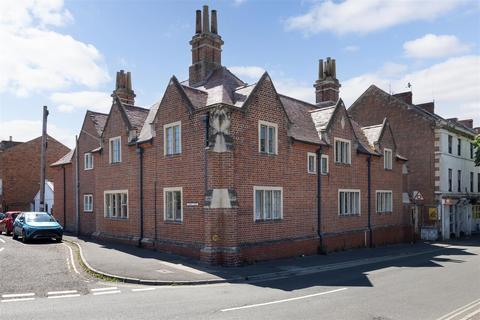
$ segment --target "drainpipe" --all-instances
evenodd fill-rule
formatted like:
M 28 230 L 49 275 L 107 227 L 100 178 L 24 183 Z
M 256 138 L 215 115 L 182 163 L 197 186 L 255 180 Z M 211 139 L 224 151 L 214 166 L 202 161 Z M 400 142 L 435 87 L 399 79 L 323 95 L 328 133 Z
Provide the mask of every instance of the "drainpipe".
M 209 137 L 209 125 L 210 115 L 208 111 L 203 117 L 203 119 L 205 126 L 205 139 L 204 160 L 204 193 L 206 197 L 208 190 L 208 157 Z
M 66 172 L 65 165 L 62 165 L 63 173 L 63 222 L 64 226 L 62 227 L 66 228 Z
M 139 157 L 138 175 L 139 179 L 138 183 L 139 195 L 139 200 L 140 208 L 139 206 L 140 216 L 140 235 L 138 245 L 138 247 L 142 247 L 142 240 L 144 236 L 144 209 L 143 182 L 143 149 L 141 146 L 137 145 L 137 147 L 136 151 Z
M 319 240 L 319 246 L 318 251 L 319 253 L 323 253 L 323 244 L 321 230 L 321 176 L 322 178 L 321 169 L 321 159 L 322 151 L 321 147 L 319 147 L 316 152 L 317 156 L 317 233 Z
M 368 216 L 368 221 L 369 241 L 369 247 L 373 246 L 372 240 L 373 241 L 372 227 L 371 224 L 371 159 L 372 155 L 369 155 L 367 159 L 368 179 L 368 192 L 367 196 Z

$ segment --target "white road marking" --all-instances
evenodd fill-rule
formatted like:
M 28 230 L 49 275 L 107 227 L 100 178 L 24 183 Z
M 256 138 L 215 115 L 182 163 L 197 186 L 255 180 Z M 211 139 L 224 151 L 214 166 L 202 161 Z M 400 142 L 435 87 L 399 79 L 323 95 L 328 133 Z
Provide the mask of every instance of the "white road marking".
M 3 240 L 0 236 L 0 242 L 5 243 L 6 243 L 5 240 Z
M 157 288 L 135 288 L 130 291 L 135 292 L 148 291 L 152 291 L 156 289 Z
M 0 252 L 4 250 L 3 246 L 1 249 L 0 247 Z
M 47 295 L 51 295 L 68 294 L 76 293 L 79 291 L 75 290 L 67 290 L 65 291 L 55 291 L 47 292 Z
M 95 288 L 90 290 L 93 292 L 103 291 L 112 290 L 116 290 L 119 288 L 115 287 L 105 287 L 103 288 Z
M 30 297 L 35 295 L 35 293 L 22 293 L 20 294 L 4 294 L 3 293 L 2 298 L 9 298 L 26 297 Z
M 476 304 L 480 303 L 480 299 L 476 299 L 478 300 L 472 301 L 472 302 L 454 310 L 447 314 L 437 319 L 438 320 L 449 320 L 462 313 L 474 307 L 475 307 Z
M 78 297 L 81 295 L 79 294 L 66 294 L 68 295 L 63 295 L 49 296 L 46 298 L 52 299 L 67 298 Z
M 35 300 L 35 298 L 19 298 L 17 299 L 13 299 L 1 300 L 2 303 L 10 302 L 14 302 L 27 301 Z
M 222 308 L 221 312 L 225 312 L 238 310 L 252 308 L 258 307 L 275 304 L 293 301 L 319 296 L 328 294 L 343 291 L 348 289 L 346 288 L 339 288 L 341 289 L 337 289 L 329 291 L 313 294 L 302 296 L 291 298 L 279 300 L 263 303 L 249 305 L 238 307 L 223 309 Z
M 80 274 L 80 273 L 77 269 L 74 262 L 73 251 L 70 246 L 69 246 L 64 243 L 61 243 L 69 249 L 70 253 L 70 260 L 72 265 L 75 272 L 75 273 Z
M 475 311 L 469 314 L 463 318 L 459 320 L 468 320 L 473 319 L 471 320 L 475 319 L 472 317 L 480 313 L 480 308 Z
M 99 295 L 114 294 L 122 292 L 120 290 L 116 290 L 114 291 L 106 291 L 98 292 L 94 292 L 93 295 Z
M 195 274 L 205 274 L 206 272 L 189 267 L 181 264 L 177 264 L 164 261 L 159 261 L 159 263 L 169 267 L 183 271 L 189 272 Z

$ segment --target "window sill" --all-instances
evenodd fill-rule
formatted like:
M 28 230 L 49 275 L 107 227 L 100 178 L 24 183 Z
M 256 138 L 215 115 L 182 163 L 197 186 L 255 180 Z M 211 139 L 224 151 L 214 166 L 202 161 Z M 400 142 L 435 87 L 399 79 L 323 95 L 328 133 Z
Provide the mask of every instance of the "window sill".
M 327 176 L 330 174 L 328 172 L 324 172 L 320 174 L 323 176 Z
M 179 225 L 183 224 L 183 220 L 177 221 L 179 220 L 164 220 L 165 225 L 166 224 Z
M 311 175 L 315 175 L 318 173 L 314 172 L 306 172 Z
M 253 222 L 261 224 L 268 223 L 275 223 L 282 222 L 283 220 L 283 218 L 278 218 L 274 219 L 260 220 L 256 220 Z
M 111 162 L 108 164 L 113 165 L 119 165 L 123 162 L 119 161 L 121 162 Z
M 169 154 L 165 154 L 164 157 L 167 158 L 172 158 L 179 157 L 183 154 L 181 152 L 179 153 Z
M 274 153 L 262 152 L 260 150 L 259 154 L 261 155 L 268 156 L 274 156 L 278 155 L 278 153 Z
M 391 211 L 389 212 L 377 212 L 377 214 L 382 215 L 390 215 L 394 212 Z
M 111 220 L 123 221 L 127 221 L 128 219 L 128 217 L 124 218 L 116 217 L 107 217 L 109 216 L 103 218 Z
M 93 170 L 93 166 L 92 168 L 84 168 L 84 171 L 88 171 Z
M 93 210 L 85 210 L 82 212 L 86 213 L 90 213 L 88 214 L 93 213 Z
M 345 163 L 335 162 L 334 164 L 338 166 L 349 167 L 353 165 L 350 163 Z
M 340 214 L 337 216 L 342 217 L 346 217 L 344 218 L 353 217 L 360 217 L 361 214 L 357 213 L 359 214 Z

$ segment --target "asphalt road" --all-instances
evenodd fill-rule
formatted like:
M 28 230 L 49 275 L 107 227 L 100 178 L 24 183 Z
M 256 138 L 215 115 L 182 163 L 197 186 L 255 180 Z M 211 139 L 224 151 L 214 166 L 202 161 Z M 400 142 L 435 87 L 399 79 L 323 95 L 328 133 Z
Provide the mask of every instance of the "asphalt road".
M 30 300 L 4 301 L 18 298 L 3 297 L 0 306 L 0 319 L 290 319 L 390 319 L 453 320 L 480 319 L 480 243 L 465 243 L 433 253 L 381 263 L 315 274 L 252 283 L 191 286 L 146 287 L 135 285 L 101 282 L 76 273 L 72 266 L 68 267 L 69 249 L 62 244 L 44 243 L 25 246 L 4 236 L 0 236 L 7 243 L 0 243 L 0 278 L 0 293 L 36 293 Z M 53 294 L 64 297 L 54 298 L 47 294 L 49 290 L 78 290 L 73 294 L 65 293 Z M 4 276 L 4 270 L 12 270 L 16 275 L 12 278 Z

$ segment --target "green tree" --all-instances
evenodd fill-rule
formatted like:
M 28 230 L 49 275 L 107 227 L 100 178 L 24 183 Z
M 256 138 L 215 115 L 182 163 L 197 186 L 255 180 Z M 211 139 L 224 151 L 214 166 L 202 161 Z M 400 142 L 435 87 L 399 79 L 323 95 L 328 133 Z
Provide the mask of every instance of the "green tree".
M 474 140 L 474 144 L 476 148 L 475 154 L 474 156 L 475 166 L 480 166 L 480 135 L 477 135 L 476 139 Z

